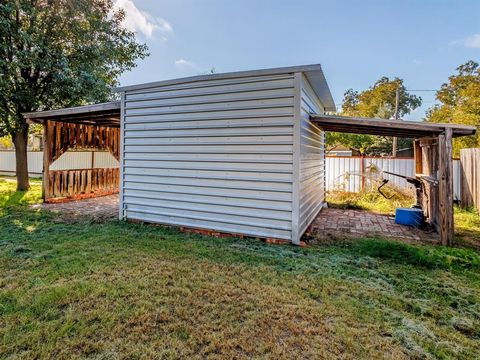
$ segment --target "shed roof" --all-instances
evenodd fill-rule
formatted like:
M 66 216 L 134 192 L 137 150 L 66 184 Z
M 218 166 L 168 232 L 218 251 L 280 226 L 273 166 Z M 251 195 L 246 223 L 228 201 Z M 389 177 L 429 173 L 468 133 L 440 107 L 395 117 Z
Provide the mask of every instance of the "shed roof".
M 120 101 L 113 101 L 104 103 L 66 108 L 54 110 L 42 111 L 23 113 L 24 118 L 32 122 L 41 123 L 46 120 L 60 121 L 65 122 L 71 122 L 89 125 L 94 125 L 114 127 L 119 127 L 120 123 Z
M 336 107 L 321 66 L 320 64 L 313 64 L 309 65 L 304 65 L 253 70 L 233 72 L 209 74 L 159 81 L 133 85 L 114 88 L 114 91 L 120 92 L 152 88 L 162 86 L 172 85 L 193 82 L 223 79 L 229 79 L 256 76 L 264 76 L 289 73 L 303 72 L 321 101 L 325 107 L 325 111 L 336 111 Z
M 311 114 L 310 117 L 313 122 L 326 131 L 330 131 L 350 133 L 400 137 L 417 138 L 431 136 L 436 136 L 444 132 L 446 128 L 451 128 L 454 137 L 473 135 L 476 131 L 476 127 L 456 124 L 418 122 L 414 121 L 405 121 L 365 118 L 341 116 L 337 115 Z

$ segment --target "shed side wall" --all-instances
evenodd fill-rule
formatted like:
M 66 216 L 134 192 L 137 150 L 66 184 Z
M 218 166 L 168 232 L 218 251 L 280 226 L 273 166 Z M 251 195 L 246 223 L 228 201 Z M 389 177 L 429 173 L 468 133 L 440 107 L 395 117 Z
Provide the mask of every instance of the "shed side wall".
M 292 221 L 292 162 L 294 86 L 292 73 L 274 75 L 200 81 L 189 83 L 126 91 L 124 107 L 124 123 L 123 190 L 122 199 L 126 218 L 181 226 L 210 229 L 219 231 L 291 240 Z
M 321 130 L 309 120 L 309 114 L 312 113 L 324 114 L 324 108 L 320 101 L 312 89 L 307 79 L 303 76 L 302 81 L 301 96 L 300 119 L 301 124 L 300 137 L 300 163 L 299 196 L 299 235 L 302 236 L 305 231 L 321 209 L 325 202 L 325 133 Z

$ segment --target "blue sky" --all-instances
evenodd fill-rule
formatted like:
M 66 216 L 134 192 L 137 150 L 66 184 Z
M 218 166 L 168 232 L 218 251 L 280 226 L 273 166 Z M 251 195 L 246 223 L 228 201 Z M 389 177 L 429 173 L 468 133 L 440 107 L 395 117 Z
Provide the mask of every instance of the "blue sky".
M 480 1 L 413 0 L 409 1 L 379 1 L 236 0 L 117 0 L 115 5 L 125 8 L 127 15 L 125 26 L 137 32 L 137 39 L 148 44 L 151 54 L 147 59 L 139 62 L 136 68 L 122 76 L 120 85 L 125 85 L 207 73 L 212 67 L 217 72 L 223 72 L 314 63 L 322 64 L 336 104 L 340 105 L 344 91 L 349 88 L 359 90 L 366 89 L 382 76 L 402 77 L 408 89 L 438 89 L 455 71 L 456 67 L 470 59 L 480 62 Z M 426 109 L 434 104 L 435 92 L 417 92 L 425 100 L 422 108 L 411 114 L 408 119 L 422 119 Z

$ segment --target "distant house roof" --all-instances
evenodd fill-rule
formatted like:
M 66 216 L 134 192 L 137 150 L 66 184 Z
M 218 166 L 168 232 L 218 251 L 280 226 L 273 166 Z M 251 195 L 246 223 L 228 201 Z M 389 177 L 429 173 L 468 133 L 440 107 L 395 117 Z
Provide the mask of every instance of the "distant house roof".
M 325 107 L 325 111 L 336 111 L 336 107 L 325 77 L 320 64 L 314 64 L 310 65 L 305 65 L 254 70 L 233 72 L 208 74 L 153 82 L 120 87 L 114 89 L 114 91 L 119 92 L 137 90 L 184 83 L 222 79 L 228 79 L 255 76 L 264 76 L 287 73 L 303 72 L 308 80 L 313 89 Z

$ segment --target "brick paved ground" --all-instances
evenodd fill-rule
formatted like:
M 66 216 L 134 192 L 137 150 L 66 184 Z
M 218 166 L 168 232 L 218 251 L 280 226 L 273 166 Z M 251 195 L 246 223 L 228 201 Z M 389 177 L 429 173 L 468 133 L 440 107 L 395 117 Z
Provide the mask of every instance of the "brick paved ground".
M 402 225 L 395 224 L 393 216 L 383 215 L 361 210 L 347 210 L 332 208 L 328 208 L 322 210 L 311 226 L 309 233 L 311 239 L 319 241 L 333 239 L 373 236 L 392 238 L 415 242 L 420 241 L 433 242 L 438 241 L 438 236 L 434 233 Z
M 86 217 L 93 218 L 97 221 L 104 221 L 114 219 L 118 217 L 119 197 L 117 193 L 113 195 L 111 195 L 79 200 L 60 203 L 44 204 L 38 204 L 31 207 L 35 208 L 39 208 L 57 213 L 63 216 L 75 219 L 82 217 Z

